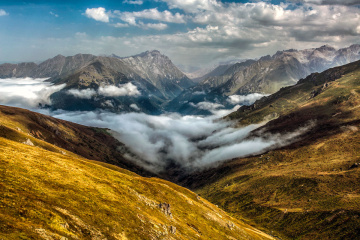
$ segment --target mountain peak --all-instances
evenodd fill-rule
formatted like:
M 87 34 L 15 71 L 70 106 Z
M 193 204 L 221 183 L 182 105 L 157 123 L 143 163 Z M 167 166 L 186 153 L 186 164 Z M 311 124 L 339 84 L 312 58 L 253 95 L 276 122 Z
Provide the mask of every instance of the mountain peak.
M 333 47 L 327 44 L 322 46 L 321 47 L 316 49 L 316 50 L 323 51 L 335 51 L 337 50 Z
M 146 51 L 137 55 L 134 55 L 139 57 L 152 56 L 165 56 L 161 54 L 160 51 L 156 50 L 150 50 Z

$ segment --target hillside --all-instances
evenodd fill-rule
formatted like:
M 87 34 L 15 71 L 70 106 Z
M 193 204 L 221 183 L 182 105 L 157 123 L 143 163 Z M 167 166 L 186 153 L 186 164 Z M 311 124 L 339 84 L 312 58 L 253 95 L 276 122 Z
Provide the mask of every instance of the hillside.
M 253 133 L 249 138 L 260 135 L 266 137 L 268 133 L 277 134 L 278 138 L 301 127 L 313 124 L 312 129 L 304 134 L 290 145 L 252 157 L 231 160 L 220 167 L 196 174 L 183 180 L 184 184 L 238 218 L 246 217 L 247 221 L 259 227 L 270 230 L 282 239 L 359 239 L 360 229 L 360 189 L 359 185 L 360 141 L 360 61 L 311 75 L 291 87 L 287 87 L 268 97 L 260 100 L 248 107 L 244 106 L 228 117 L 236 121 L 241 126 L 274 119 Z
M 12 239 L 127 239 L 273 239 L 273 238 L 240 221 L 230 217 L 226 213 L 191 191 L 166 181 L 154 178 L 145 178 L 115 166 L 85 159 L 68 151 L 29 136 L 27 141 L 23 144 L 20 132 L 30 127 L 31 121 L 25 121 L 26 115 L 21 116 L 17 109 L 8 109 L 8 113 L 13 110 L 14 115 L 7 116 L 1 115 L 0 160 L 0 192 L 0 239 Z M 20 119 L 22 123 L 28 123 L 28 125 L 13 125 L 13 118 Z M 4 124 L 13 127 L 7 129 Z M 58 124 L 66 124 L 60 120 Z M 4 128 L 9 133 L 4 133 Z
M 104 129 L 89 127 L 69 122 L 22 109 L 4 106 L 0 106 L 0 137 L 6 138 L 18 142 L 27 142 L 43 149 L 57 153 L 61 153 L 66 150 L 89 159 L 103 162 L 119 166 L 143 175 L 154 176 L 130 161 L 126 160 L 122 155 L 128 152 L 125 146 L 113 137 Z

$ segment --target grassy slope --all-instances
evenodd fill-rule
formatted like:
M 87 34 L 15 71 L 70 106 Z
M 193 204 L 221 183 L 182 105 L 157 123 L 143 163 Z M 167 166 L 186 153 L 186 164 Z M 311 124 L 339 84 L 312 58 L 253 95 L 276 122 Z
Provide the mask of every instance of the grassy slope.
M 23 109 L 4 106 L 0 106 L 0 136 L 9 139 L 19 142 L 25 142 L 28 138 L 35 145 L 54 152 L 60 152 L 64 149 L 89 159 L 105 162 L 119 166 L 143 175 L 151 176 L 151 174 L 127 160 L 122 156 L 123 152 L 118 149 L 125 151 L 125 146 L 109 134 L 105 129 L 88 127 L 54 118 Z M 62 148 L 61 150 L 55 148 L 55 146 Z
M 316 126 L 299 141 L 281 149 L 270 151 L 262 155 L 230 161 L 217 169 L 213 169 L 193 177 L 192 186 L 200 194 L 238 218 L 245 215 L 249 222 L 261 227 L 273 230 L 274 234 L 286 239 L 360 239 L 360 168 L 349 168 L 360 160 L 360 62 L 311 76 L 295 86 L 286 88 L 265 100 L 257 102 L 254 106 L 242 108 L 239 112 L 232 114 L 229 118 L 238 119 L 239 125 L 260 122 L 269 117 L 281 116 L 267 124 L 261 130 L 274 133 L 284 133 L 305 125 L 310 120 L 315 120 Z M 313 92 L 322 89 L 319 95 L 311 98 Z M 323 82 L 329 82 L 329 86 L 322 90 Z
M 202 198 L 197 198 L 196 194 L 186 189 L 166 181 L 154 178 L 145 178 L 123 169 L 103 163 L 87 160 L 68 152 L 66 155 L 34 146 L 30 146 L 0 137 L 0 235 L 0 239 L 65 239 L 106 239 L 269 239 L 270 237 L 243 223 L 230 217 L 224 212 Z M 170 203 L 172 218 L 160 210 L 158 203 Z M 171 226 L 176 227 L 176 233 L 171 233 Z

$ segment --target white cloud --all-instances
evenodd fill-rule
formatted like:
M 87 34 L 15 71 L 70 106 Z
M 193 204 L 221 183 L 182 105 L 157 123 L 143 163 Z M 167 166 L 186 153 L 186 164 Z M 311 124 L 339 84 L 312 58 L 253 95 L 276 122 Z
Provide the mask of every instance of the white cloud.
M 214 111 L 219 109 L 220 108 L 224 108 L 224 105 L 216 103 L 208 102 L 200 102 L 196 104 L 195 104 L 191 102 L 190 105 L 199 109 L 204 110 Z
M 109 16 L 107 12 L 106 14 L 106 9 L 102 7 L 98 7 L 100 8 L 87 8 L 85 14 L 88 18 L 91 18 L 97 21 L 105 22 L 109 22 Z
M 98 94 L 105 96 L 111 97 L 126 96 L 137 96 L 141 95 L 136 86 L 131 83 L 127 83 L 125 84 L 117 86 L 119 87 L 111 85 L 105 86 L 101 86 L 98 90 Z
M 91 89 L 87 88 L 89 89 L 84 89 L 80 90 L 76 89 L 71 89 L 67 91 L 67 93 L 74 96 L 75 97 L 85 99 L 90 99 L 96 95 L 97 94 L 95 90 L 93 89 Z
M 250 105 L 254 103 L 255 101 L 260 99 L 265 96 L 269 96 L 265 94 L 256 93 L 252 93 L 254 94 L 242 95 L 232 95 L 226 100 L 230 103 L 234 105 L 236 104 L 245 105 Z
M 20 78 L 10 78 L 6 79 L 0 79 L 0 103 L 6 105 L 18 107 L 33 108 L 38 108 L 39 104 L 44 105 L 51 105 L 50 95 L 55 92 L 59 91 L 65 87 L 65 84 L 55 86 L 48 82 L 45 82 L 46 79 Z
M 213 114 L 215 116 L 220 117 L 225 116 L 239 109 L 240 106 L 238 105 L 231 109 L 225 109 L 224 105 L 217 103 L 208 102 L 204 101 L 205 102 L 200 102 L 196 104 L 195 104 L 191 102 L 189 104 L 192 106 L 201 110 L 206 110 Z
M 137 111 L 138 111 L 142 110 L 135 104 L 131 104 L 130 107 Z
M 5 10 L 1 9 L 0 10 L 0 16 L 4 16 L 9 15 Z
M 220 1 L 212 0 L 162 0 L 162 1 L 167 3 L 170 8 L 178 8 L 191 13 L 202 11 L 209 11 L 214 10 L 217 8 L 221 7 L 222 5 Z
M 143 1 L 141 0 L 124 0 L 123 3 L 131 4 L 138 5 L 142 5 L 143 3 Z
M 117 10 L 113 12 L 114 16 L 118 16 L 121 20 L 128 23 L 128 24 L 136 26 L 137 25 L 136 20 L 137 19 L 147 19 L 165 22 L 174 23 L 185 23 L 185 16 L 181 14 L 177 13 L 174 14 L 169 11 L 166 10 L 162 12 L 157 9 L 158 8 L 154 8 L 152 9 L 146 9 L 142 11 L 136 12 L 122 12 Z
M 59 18 L 59 15 L 51 11 L 49 13 L 57 18 L 58 16 Z
M 168 26 L 167 24 L 161 23 L 149 23 L 145 24 L 141 22 L 138 24 L 144 29 L 154 29 L 159 31 L 161 30 L 165 30 Z
M 117 23 L 112 25 L 115 27 L 120 28 L 129 27 L 129 24 L 124 23 L 126 24 L 122 23 Z
M 111 128 L 114 131 L 113 134 L 119 141 L 123 142 L 137 158 L 130 158 L 151 171 L 158 172 L 164 171 L 169 163 L 172 162 L 190 171 L 218 164 L 226 160 L 237 157 L 243 157 L 264 152 L 276 147 L 280 147 L 288 144 L 296 140 L 298 136 L 311 129 L 315 124 L 307 124 L 291 133 L 282 135 L 276 134 L 268 134 L 262 137 L 249 137 L 250 132 L 260 126 L 258 125 L 253 125 L 243 128 L 236 128 L 232 127 L 232 123 L 220 120 L 213 117 L 201 118 L 203 117 L 171 115 L 152 116 L 141 113 L 116 114 L 105 112 L 62 112 L 57 113 L 55 112 L 51 114 L 58 118 L 91 126 Z
M 360 0 L 295 0 L 296 2 L 300 2 L 313 4 L 326 5 L 360 5 Z
M 89 99 L 97 95 L 100 95 L 108 97 L 130 96 L 138 96 L 142 94 L 139 91 L 136 86 L 131 83 L 127 83 L 117 86 L 110 85 L 104 86 L 100 86 L 98 90 L 97 91 L 93 89 L 89 88 L 80 90 L 76 89 L 71 89 L 67 91 L 67 93 L 74 96 L 78 98 Z

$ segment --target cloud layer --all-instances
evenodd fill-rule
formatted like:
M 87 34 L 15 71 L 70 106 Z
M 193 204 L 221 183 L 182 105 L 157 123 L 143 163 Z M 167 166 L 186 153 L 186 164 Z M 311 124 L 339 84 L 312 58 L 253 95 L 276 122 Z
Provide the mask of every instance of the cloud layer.
M 250 105 L 254 103 L 255 101 L 260 99 L 265 96 L 269 96 L 265 94 L 256 93 L 252 93 L 254 94 L 242 95 L 233 95 L 229 96 L 228 100 L 227 101 L 232 104 L 234 105 L 238 104 L 245 105 Z
M 213 117 L 204 118 L 193 116 L 180 116 L 175 114 L 171 115 L 151 116 L 141 113 L 131 113 L 119 115 L 105 112 L 61 112 L 57 113 L 52 113 L 55 117 L 91 126 L 104 127 L 109 128 L 113 130 L 113 135 L 126 145 L 134 155 L 131 159 L 151 171 L 158 172 L 165 171 L 170 164 L 175 164 L 186 170 L 191 171 L 202 168 L 207 168 L 236 157 L 243 157 L 264 152 L 272 148 L 283 146 L 292 142 L 302 134 L 312 128 L 313 124 L 307 124 L 291 133 L 281 135 L 277 134 L 273 135 L 269 134 L 263 137 L 257 137 L 249 138 L 250 132 L 261 125 L 251 125 L 244 128 L 233 128 L 231 122 L 220 121 Z
M 53 93 L 62 89 L 66 85 L 53 86 L 41 79 L 22 78 L 24 79 L 0 79 L 0 104 L 20 107 L 38 111 L 62 119 L 85 125 L 112 129 L 112 134 L 120 141 L 126 145 L 130 153 L 124 156 L 151 171 L 158 172 L 166 171 L 167 167 L 174 164 L 180 168 L 189 171 L 210 167 L 235 157 L 243 157 L 264 152 L 272 148 L 283 146 L 290 143 L 303 133 L 312 128 L 313 124 L 307 124 L 291 133 L 283 134 L 263 134 L 259 137 L 250 137 L 250 133 L 261 125 L 252 125 L 242 128 L 235 128 L 232 123 L 220 119 L 217 117 L 228 113 L 233 110 L 223 109 L 221 105 L 205 102 L 195 105 L 200 108 L 209 109 L 216 114 L 210 117 L 190 116 L 181 116 L 177 114 L 170 114 L 158 116 L 153 116 L 142 113 L 135 113 L 117 114 L 103 111 L 91 112 L 71 112 L 59 110 L 54 112 L 37 108 L 39 104 L 51 104 L 49 96 Z M 91 89 L 74 91 L 70 93 L 77 97 L 86 98 L 92 97 L 95 93 L 110 96 L 117 96 L 127 94 L 137 94 L 137 89 L 129 83 L 118 87 L 103 87 L 96 91 Z M 137 105 L 133 104 L 129 106 L 135 110 L 139 110 Z
M 12 78 L 8 79 L 0 79 L 0 104 L 11 106 L 27 108 L 35 108 L 39 106 L 39 104 L 44 105 L 51 105 L 50 96 L 53 93 L 59 91 L 65 87 L 65 84 L 54 86 L 47 82 L 45 82 L 46 79 L 19 78 L 18 78 Z
M 130 96 L 140 96 L 141 94 L 137 88 L 136 86 L 131 83 L 128 83 L 117 86 L 110 85 L 108 86 L 101 86 L 97 91 L 93 89 L 89 88 L 80 90 L 76 89 L 71 89 L 67 91 L 67 93 L 74 96 L 78 98 L 89 99 L 97 95 L 100 95 L 108 97 Z

